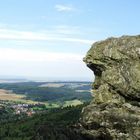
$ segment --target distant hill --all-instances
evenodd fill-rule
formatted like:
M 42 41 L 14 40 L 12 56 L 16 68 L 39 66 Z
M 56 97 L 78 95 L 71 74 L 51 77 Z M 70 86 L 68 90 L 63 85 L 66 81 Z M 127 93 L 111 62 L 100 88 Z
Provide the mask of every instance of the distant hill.
M 18 94 L 25 95 L 25 99 L 42 102 L 48 101 L 51 102 L 57 102 L 62 103 L 66 101 L 77 100 L 77 99 L 83 102 L 89 101 L 91 98 L 91 92 L 90 94 L 91 86 L 90 88 L 91 84 L 90 82 L 23 82 L 19 83 L 4 83 L 0 84 L 0 89 L 10 90 L 12 92 Z

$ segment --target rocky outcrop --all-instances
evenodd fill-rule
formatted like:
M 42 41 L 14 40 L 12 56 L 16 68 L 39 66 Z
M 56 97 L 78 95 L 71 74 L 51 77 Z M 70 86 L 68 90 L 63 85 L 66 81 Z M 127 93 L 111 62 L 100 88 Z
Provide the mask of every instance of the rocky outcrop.
M 83 109 L 82 114 L 81 122 L 84 128 L 82 134 L 88 138 L 94 140 L 125 140 L 140 140 L 140 35 L 136 36 L 123 36 L 119 38 L 108 38 L 107 40 L 94 43 L 84 59 L 84 61 L 90 69 L 94 72 L 95 76 L 95 80 L 93 84 L 93 101 L 88 106 Z

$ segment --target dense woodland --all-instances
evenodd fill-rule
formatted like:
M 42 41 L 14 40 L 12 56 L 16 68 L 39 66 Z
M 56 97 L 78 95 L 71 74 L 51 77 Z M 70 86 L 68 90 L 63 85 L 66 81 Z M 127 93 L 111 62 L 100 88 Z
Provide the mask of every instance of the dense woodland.
M 68 127 L 72 127 L 75 124 L 79 122 L 80 115 L 82 108 L 87 104 L 85 104 L 74 107 L 70 107 L 54 109 L 49 110 L 41 114 L 37 114 L 32 117 L 28 117 L 22 116 L 22 118 L 18 118 L 20 117 L 15 115 L 11 119 L 10 113 L 9 111 L 9 117 L 10 119 L 7 119 L 7 122 L 3 122 L 1 117 L 0 126 L 0 139 L 3 140 L 25 140 L 36 139 L 40 140 L 45 139 L 48 137 L 54 137 L 54 134 L 61 138 L 62 133 L 58 133 L 58 131 L 64 131 L 68 129 Z M 1 116 L 5 114 L 5 112 L 1 112 Z M 49 135 L 52 133 L 52 136 Z

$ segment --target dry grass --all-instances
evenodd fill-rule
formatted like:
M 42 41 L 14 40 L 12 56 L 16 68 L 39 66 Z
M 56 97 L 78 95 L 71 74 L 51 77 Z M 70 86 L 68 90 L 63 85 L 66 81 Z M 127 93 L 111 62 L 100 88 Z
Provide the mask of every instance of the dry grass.
M 13 101 L 18 101 L 30 104 L 34 104 L 39 103 L 31 100 L 29 100 L 23 99 L 27 96 L 23 95 L 19 95 L 7 90 L 1 89 L 0 90 L 0 100 L 4 100 Z
M 7 90 L 0 89 L 0 99 L 3 100 L 19 100 L 24 98 L 26 96 L 22 95 L 18 95 L 11 92 Z

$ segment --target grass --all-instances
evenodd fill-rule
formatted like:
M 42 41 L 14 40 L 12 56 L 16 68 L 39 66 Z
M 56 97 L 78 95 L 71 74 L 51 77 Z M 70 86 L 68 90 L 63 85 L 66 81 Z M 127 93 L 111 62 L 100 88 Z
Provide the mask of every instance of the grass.
M 76 100 L 66 101 L 65 102 L 63 106 L 64 107 L 71 106 L 75 106 L 83 104 L 83 102 L 79 100 L 75 99 Z
M 3 100 L 10 100 L 15 101 L 16 100 L 20 100 L 26 97 L 23 95 L 18 95 L 11 92 L 7 90 L 0 89 L 0 99 Z
M 36 104 L 40 102 L 31 101 L 33 100 L 29 100 L 23 99 L 27 96 L 23 95 L 18 95 L 8 90 L 0 89 L 0 100 L 13 101 L 26 103 L 31 104 Z

